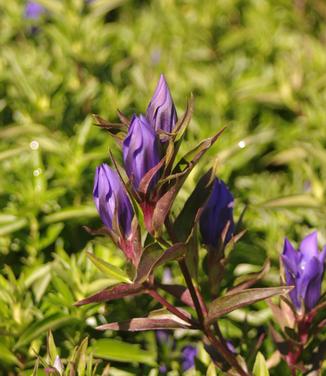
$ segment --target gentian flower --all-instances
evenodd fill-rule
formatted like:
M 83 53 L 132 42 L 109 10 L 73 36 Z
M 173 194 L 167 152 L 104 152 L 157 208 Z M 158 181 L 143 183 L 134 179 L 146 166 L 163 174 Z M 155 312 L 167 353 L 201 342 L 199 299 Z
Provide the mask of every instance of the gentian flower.
M 132 205 L 118 174 L 106 164 L 101 164 L 96 170 L 93 194 L 96 207 L 103 223 L 109 229 L 119 233 L 120 232 L 124 238 L 128 238 L 131 232 L 131 228 L 132 220 L 134 215 Z M 116 228 L 117 224 L 119 228 Z
M 160 78 L 152 98 L 147 109 L 146 116 L 150 124 L 155 130 L 157 132 L 160 130 L 171 133 L 177 121 L 177 115 L 173 100 L 168 86 L 163 73 Z M 163 141 L 166 140 L 163 136 Z
M 200 230 L 202 237 L 203 243 L 209 246 L 217 247 L 221 239 L 223 231 L 228 223 L 230 224 L 225 239 L 225 244 L 230 240 L 234 231 L 233 208 L 234 199 L 228 188 L 222 180 L 215 178 L 211 193 L 202 213 L 200 219 Z
M 321 287 L 324 270 L 324 264 L 326 257 L 326 245 L 320 253 L 318 249 L 317 232 L 313 232 L 304 238 L 299 247 L 298 251 L 296 251 L 288 239 L 285 239 L 282 259 L 284 266 L 287 285 L 292 285 L 296 287 L 289 293 L 296 310 L 301 310 L 303 305 L 308 312 L 317 304 L 321 294 Z
M 159 163 L 160 159 L 159 145 L 157 141 L 157 137 L 154 129 L 143 115 L 138 116 L 133 116 L 127 135 L 123 143 L 123 158 L 126 172 L 132 183 L 135 190 L 137 190 L 142 179 L 148 171 Z M 155 184 L 158 178 L 158 174 L 153 177 L 152 184 Z
M 25 7 L 25 18 L 33 20 L 35 20 L 39 19 L 41 15 L 45 12 L 45 7 L 40 4 L 34 1 L 28 1 Z
M 182 349 L 182 369 L 184 372 L 191 368 L 195 366 L 195 358 L 197 354 L 197 349 L 194 347 L 190 345 L 187 346 Z

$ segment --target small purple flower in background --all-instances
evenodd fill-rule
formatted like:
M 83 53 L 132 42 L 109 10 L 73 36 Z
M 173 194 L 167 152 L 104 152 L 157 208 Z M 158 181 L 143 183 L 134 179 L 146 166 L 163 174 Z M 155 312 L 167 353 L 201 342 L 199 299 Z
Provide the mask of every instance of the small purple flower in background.
M 215 178 L 213 185 L 212 191 L 201 215 L 200 222 L 200 230 L 204 244 L 215 247 L 219 245 L 223 231 L 229 222 L 229 227 L 225 239 L 226 244 L 231 238 L 234 231 L 233 208 L 234 199 L 228 188 L 222 180 Z
M 160 160 L 159 145 L 155 131 L 142 114 L 138 117 L 134 115 L 131 121 L 127 135 L 123 143 L 123 157 L 126 173 L 131 180 L 135 190 L 137 190 L 142 179 L 149 170 L 158 164 Z M 152 180 L 152 184 L 154 184 L 158 177 L 158 173 Z
M 117 223 L 124 238 L 127 238 L 131 232 L 131 224 L 134 215 L 132 205 L 118 174 L 106 164 L 101 164 L 96 170 L 93 194 L 96 207 L 104 225 L 108 227 L 110 230 L 117 231 L 114 224 Z
M 237 351 L 232 342 L 233 341 L 227 340 L 226 341 L 226 345 L 229 351 L 234 354 L 237 354 Z
M 150 124 L 156 131 L 162 130 L 171 133 L 177 121 L 177 115 L 173 100 L 168 86 L 163 73 L 160 78 L 152 98 L 147 109 L 146 116 Z
M 163 344 L 168 342 L 170 336 L 171 336 L 169 332 L 166 330 L 158 330 L 156 331 L 156 335 L 157 341 L 161 344 Z
M 288 239 L 285 239 L 282 257 L 282 259 L 284 266 L 287 285 L 292 285 L 296 287 L 289 293 L 296 310 L 301 310 L 303 304 L 306 310 L 309 311 L 317 304 L 321 294 L 321 287 L 324 270 L 324 265 L 326 257 L 326 245 L 321 252 L 318 251 L 318 245 L 317 232 L 313 232 L 304 238 L 299 247 L 298 251 L 296 251 Z
M 29 1 L 26 3 L 25 10 L 25 18 L 33 20 L 36 20 L 40 18 L 43 13 L 44 15 L 45 10 L 44 6 L 34 1 Z
M 197 349 L 193 346 L 190 345 L 183 348 L 181 358 L 182 356 L 182 370 L 185 371 L 195 366 L 195 358 L 197 354 Z

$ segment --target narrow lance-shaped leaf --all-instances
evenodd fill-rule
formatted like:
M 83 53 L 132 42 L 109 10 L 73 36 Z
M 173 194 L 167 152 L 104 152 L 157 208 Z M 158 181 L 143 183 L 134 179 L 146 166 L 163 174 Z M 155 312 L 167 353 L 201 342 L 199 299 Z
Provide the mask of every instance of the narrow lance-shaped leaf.
M 166 153 L 166 163 L 164 171 L 164 176 L 172 170 L 173 165 L 181 144 L 183 138 L 188 125 L 189 125 L 193 113 L 194 105 L 194 99 L 192 95 L 188 101 L 186 111 L 182 117 L 177 123 L 173 131 L 174 135 L 174 139 L 170 139 L 168 147 Z
M 51 330 L 48 332 L 47 345 L 47 352 L 50 358 L 51 364 L 53 364 L 55 360 L 58 355 L 58 354 L 54 340 Z
M 13 349 L 18 349 L 22 346 L 29 344 L 36 338 L 47 332 L 49 329 L 53 330 L 59 327 L 67 325 L 72 323 L 76 321 L 76 319 L 61 313 L 55 313 L 42 319 L 31 324 L 22 334 L 16 343 Z
M 123 298 L 129 296 L 134 296 L 142 293 L 144 290 L 143 285 L 136 283 L 132 284 L 119 284 L 103 290 L 91 296 L 81 300 L 75 303 L 75 306 L 79 306 L 87 304 L 103 302 L 110 301 Z
M 263 278 L 268 272 L 270 268 L 270 261 L 267 259 L 264 264 L 262 268 L 259 272 L 250 274 L 245 276 L 245 280 L 241 279 L 236 286 L 229 290 L 226 295 L 229 295 L 238 292 L 242 290 L 247 289 Z
M 212 137 L 203 141 L 194 149 L 190 152 L 185 155 L 179 162 L 172 173 L 176 175 L 175 183 L 171 183 L 169 190 L 163 195 L 157 203 L 154 210 L 152 222 L 153 228 L 156 233 L 159 233 L 163 224 L 164 224 L 166 218 L 179 191 L 187 177 L 190 173 L 195 165 L 199 162 L 200 159 L 205 153 L 215 142 L 219 136 L 220 136 L 224 129 L 222 130 Z
M 105 261 L 97 257 L 91 253 L 87 252 L 87 256 L 96 267 L 107 276 L 112 278 L 120 282 L 132 283 L 128 277 L 124 272 L 124 271 L 117 267 L 108 263 Z
M 181 322 L 181 319 L 175 320 L 168 318 L 151 318 L 145 317 L 147 318 L 136 318 L 129 320 L 120 322 L 116 322 L 102 325 L 96 328 L 99 330 L 104 330 L 127 331 L 143 331 L 147 330 L 170 329 L 184 328 L 185 329 L 189 328 L 189 324 L 185 322 Z
M 209 306 L 208 311 L 208 315 L 206 320 L 208 324 L 212 323 L 218 318 L 228 313 L 240 308 L 271 297 L 277 295 L 281 295 L 286 294 L 291 291 L 293 287 L 287 287 L 283 287 L 261 288 L 256 288 L 247 290 L 243 290 L 239 292 L 233 294 L 220 297 L 214 300 Z
M 182 243 L 178 243 L 164 251 L 157 243 L 155 243 L 145 248 L 138 266 L 135 282 L 139 283 L 145 281 L 149 276 L 155 268 L 167 262 L 175 260 L 180 259 L 185 256 L 186 251 L 186 246 Z
M 216 141 L 226 128 L 223 128 L 212 137 L 209 138 L 204 140 L 198 145 L 182 157 L 176 166 L 173 171 L 173 173 L 181 172 L 182 171 L 190 165 L 195 165 L 200 159 L 203 155 Z
M 156 165 L 147 172 L 142 179 L 139 185 L 138 190 L 140 192 L 146 195 L 148 192 L 148 190 L 153 179 L 156 175 L 157 173 L 163 165 L 165 161 L 165 157 L 163 157 L 157 165 Z
M 90 349 L 95 357 L 116 361 L 131 363 L 131 362 L 135 362 L 147 364 L 151 366 L 156 366 L 155 359 L 156 355 L 152 352 L 141 349 L 139 345 L 132 344 L 120 341 L 116 339 L 111 339 L 107 338 L 105 339 L 101 339 L 94 342 Z
M 253 376 L 269 376 L 269 373 L 265 359 L 261 352 L 258 352 L 254 365 L 253 370 Z
M 195 224 L 195 219 L 198 219 L 197 216 L 199 209 L 204 205 L 208 198 L 212 187 L 212 170 L 209 170 L 199 181 L 196 187 L 187 200 L 183 208 L 176 219 L 173 227 L 175 231 L 176 235 L 180 241 L 186 241 L 191 232 L 193 227 Z
M 158 287 L 172 295 L 181 301 L 181 302 L 190 307 L 195 308 L 190 292 L 186 287 L 181 285 L 175 284 L 158 284 Z M 207 310 L 206 309 L 204 302 L 201 300 L 201 296 L 198 292 L 197 294 L 198 298 L 203 311 Z M 195 288 L 197 291 L 196 287 Z

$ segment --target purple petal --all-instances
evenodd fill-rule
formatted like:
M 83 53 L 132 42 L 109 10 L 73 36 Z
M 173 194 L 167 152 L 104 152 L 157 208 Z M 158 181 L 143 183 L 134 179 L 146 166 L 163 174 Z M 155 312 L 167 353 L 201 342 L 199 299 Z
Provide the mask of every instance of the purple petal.
M 133 217 L 133 211 L 131 203 L 123 185 L 118 174 L 106 164 L 101 164 L 96 170 L 94 182 L 93 196 L 95 204 L 104 225 L 112 230 L 114 216 L 117 215 L 120 228 L 126 239 L 131 231 L 131 224 Z
M 184 348 L 182 351 L 182 370 L 185 371 L 186 371 L 191 368 L 194 367 L 195 363 L 195 358 L 197 354 L 197 349 L 194 347 L 189 345 L 189 346 L 184 347 Z
M 133 116 L 127 135 L 123 143 L 123 156 L 125 168 L 128 176 L 131 180 L 135 189 L 137 189 L 144 175 L 152 168 L 159 163 L 160 158 L 159 147 L 156 134 L 153 128 L 149 124 L 146 118 L 142 115 L 139 117 Z M 153 185 L 158 177 L 153 179 Z
M 36 2 L 32 1 L 28 1 L 25 7 L 25 16 L 27 19 L 31 19 L 36 20 L 45 12 L 45 8 L 40 4 Z
M 161 130 L 171 133 L 177 121 L 177 115 L 171 94 L 167 83 L 165 79 L 164 75 L 161 75 L 153 96 L 149 105 L 147 109 L 146 116 L 150 124 L 156 131 Z
M 299 253 L 295 250 L 290 241 L 286 238 L 285 237 L 283 251 L 282 255 L 282 259 L 284 263 L 284 265 L 288 272 L 292 273 L 292 274 L 296 275 L 298 271 L 299 257 Z
M 315 231 L 305 237 L 301 243 L 299 249 L 300 254 L 301 252 L 303 262 L 306 263 L 313 257 L 318 257 L 319 252 L 318 249 L 318 244 L 317 231 Z
M 300 276 L 297 281 L 297 295 L 300 302 L 303 300 L 305 304 L 305 307 L 309 310 L 313 308 L 319 300 L 321 292 L 321 286 L 323 271 L 323 266 L 319 261 L 318 257 L 313 257 L 305 266 L 301 271 Z
M 230 222 L 230 226 L 227 233 L 225 241 L 227 242 L 230 240 L 234 230 L 233 211 L 233 206 L 234 200 L 232 195 L 228 188 L 223 181 L 216 178 L 214 182 L 213 188 L 209 198 L 206 204 L 200 219 L 200 229 L 204 245 L 205 244 L 215 246 L 219 243 L 223 231 L 226 225 Z

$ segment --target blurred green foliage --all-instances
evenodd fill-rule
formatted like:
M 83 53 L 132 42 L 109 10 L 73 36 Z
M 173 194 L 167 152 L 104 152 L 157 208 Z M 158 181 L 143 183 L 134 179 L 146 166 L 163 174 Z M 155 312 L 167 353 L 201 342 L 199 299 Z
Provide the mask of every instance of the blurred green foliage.
M 75 308 L 73 302 L 114 282 L 87 261 L 86 251 L 90 250 L 117 267 L 123 267 L 122 255 L 103 239 L 94 240 L 82 229 L 83 225 L 97 226 L 99 222 L 92 200 L 92 182 L 95 166 L 107 158 L 109 149 L 114 145 L 104 132 L 93 126 L 91 114 L 95 113 L 115 121 L 117 108 L 129 115 L 135 112 L 144 112 L 161 72 L 167 77 L 179 114 L 184 110 L 187 98 L 192 91 L 197 101 L 185 148 L 227 126 L 226 131 L 209 154 L 209 163 L 216 166 L 220 176 L 227 181 L 236 198 L 236 216 L 247 206 L 243 224 L 249 231 L 231 255 L 229 283 L 247 271 L 253 271 L 268 256 L 272 261 L 271 271 L 262 283 L 267 286 L 279 283 L 278 258 L 285 235 L 297 241 L 313 228 L 318 229 L 320 243 L 326 243 L 325 217 L 326 211 L 326 124 L 326 6 L 322 0 L 216 0 L 212 1 L 186 0 L 95 0 L 88 4 L 81 0 L 38 0 L 48 10 L 37 21 L 24 18 L 24 0 L 0 1 L 0 255 L 2 268 L 0 278 L 0 370 L 5 374 L 20 371 L 31 375 L 37 353 L 45 354 L 45 337 L 48 330 L 52 330 L 62 357 L 66 359 L 86 335 L 95 340 L 91 348 L 113 362 L 109 375 L 157 374 L 157 364 L 168 363 L 174 376 L 180 373 L 180 349 L 189 342 L 196 343 L 197 336 L 177 332 L 178 346 L 160 350 L 153 333 L 131 335 L 106 333 L 106 339 L 93 328 L 107 320 L 109 310 L 111 320 L 142 315 L 152 303 L 144 297 L 108 306 Z M 250 309 L 236 311 L 222 322 L 222 330 L 251 362 L 250 348 L 260 332 L 265 332 L 271 315 L 265 303 L 259 303 Z M 199 343 L 197 374 L 216 374 Z M 190 177 L 179 199 L 180 205 L 193 188 L 198 176 L 206 166 L 207 160 Z M 273 344 L 266 339 L 261 350 L 267 360 L 274 351 Z M 287 375 L 284 367 L 280 364 L 269 373 Z M 242 338 L 238 326 L 248 326 L 248 338 Z M 104 349 L 116 347 L 116 354 Z M 126 364 L 126 350 L 131 356 Z

